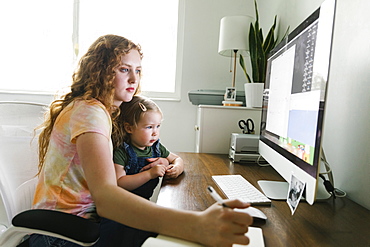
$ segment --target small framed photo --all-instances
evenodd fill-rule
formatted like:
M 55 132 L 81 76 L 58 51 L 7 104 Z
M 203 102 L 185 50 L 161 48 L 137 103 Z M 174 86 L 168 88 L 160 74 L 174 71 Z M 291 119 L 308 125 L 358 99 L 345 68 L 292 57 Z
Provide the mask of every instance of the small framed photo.
M 304 182 L 299 180 L 297 177 L 292 174 L 291 177 L 291 181 L 290 181 L 288 193 L 287 198 L 287 202 L 291 210 L 292 214 L 293 215 L 296 209 L 297 208 L 303 194 L 303 192 L 305 188 L 305 184 Z
M 227 87 L 226 90 L 224 98 L 224 100 L 229 101 L 235 101 L 236 97 L 236 88 L 234 87 Z

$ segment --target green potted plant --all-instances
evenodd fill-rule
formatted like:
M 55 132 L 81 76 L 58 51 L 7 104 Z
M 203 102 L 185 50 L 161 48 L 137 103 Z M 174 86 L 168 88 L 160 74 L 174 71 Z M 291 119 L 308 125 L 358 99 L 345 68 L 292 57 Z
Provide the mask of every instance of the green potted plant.
M 278 43 L 278 38 L 275 38 L 275 33 L 277 21 L 277 17 L 275 14 L 274 22 L 267 35 L 264 40 L 262 29 L 259 25 L 259 16 L 258 11 L 257 4 L 256 0 L 254 0 L 255 7 L 256 21 L 250 24 L 249 37 L 249 48 L 250 58 L 252 69 L 252 77 L 248 74 L 243 56 L 240 54 L 239 61 L 241 66 L 246 76 L 248 83 L 245 84 L 258 83 L 262 83 L 258 87 L 257 92 L 248 92 L 246 89 L 246 100 L 250 102 L 254 95 L 255 97 L 258 91 L 262 95 L 258 96 L 256 100 L 252 100 L 253 101 L 259 104 L 256 106 L 252 103 L 251 107 L 261 107 L 262 105 L 262 99 L 263 83 L 265 82 L 267 59 L 269 53 Z M 290 27 L 288 27 L 285 34 L 281 40 L 287 36 Z M 248 98 L 247 94 L 253 96 Z M 245 85 L 246 88 L 250 86 Z

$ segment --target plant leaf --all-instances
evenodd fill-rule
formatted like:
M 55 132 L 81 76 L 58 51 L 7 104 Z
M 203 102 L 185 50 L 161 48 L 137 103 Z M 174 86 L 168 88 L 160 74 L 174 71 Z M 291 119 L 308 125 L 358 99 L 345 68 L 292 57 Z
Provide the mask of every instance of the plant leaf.
M 277 19 L 276 15 L 274 19 L 274 23 L 273 25 L 270 29 L 267 36 L 265 42 L 264 40 L 263 46 L 264 54 L 266 55 L 275 47 L 276 43 L 274 35 L 275 31 L 276 23 L 276 17 Z
M 254 0 L 255 10 L 256 18 L 256 22 L 258 25 L 259 21 L 259 17 L 257 4 L 256 0 Z
M 288 36 L 289 32 L 289 28 L 291 27 L 288 26 L 286 31 L 279 42 L 279 43 Z M 278 42 L 278 40 L 276 40 L 276 45 Z
M 252 68 L 252 73 L 253 81 L 255 81 L 255 77 L 258 76 L 258 59 L 259 47 L 258 36 L 256 32 L 257 31 L 253 26 L 251 23 L 249 37 L 250 52 L 250 56 Z
M 277 37 L 275 40 L 275 33 L 277 22 L 277 17 L 275 14 L 274 22 L 269 31 L 265 39 L 264 40 L 262 29 L 259 24 L 259 18 L 257 2 L 258 1 L 254 0 L 256 18 L 255 22 L 250 24 L 249 39 L 249 48 L 250 58 L 252 69 L 252 75 L 253 81 L 251 79 L 247 72 L 245 63 L 244 58 L 240 55 L 240 64 L 249 82 L 263 82 L 265 81 L 266 66 L 267 62 L 267 57 L 271 50 L 276 46 L 278 42 Z M 282 40 L 288 35 L 289 27 L 288 27 L 285 34 L 281 40 Z
M 247 78 L 249 83 L 251 83 L 251 81 L 250 77 L 247 72 L 246 67 L 243 56 L 240 54 L 239 61 L 240 65 L 242 68 Z

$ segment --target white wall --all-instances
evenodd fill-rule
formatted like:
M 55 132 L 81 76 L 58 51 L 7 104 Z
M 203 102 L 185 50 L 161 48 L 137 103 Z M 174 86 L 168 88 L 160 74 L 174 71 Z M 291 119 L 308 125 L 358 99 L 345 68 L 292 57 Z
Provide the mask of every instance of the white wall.
M 367 20 L 365 10 L 370 9 L 370 2 L 366 0 L 339 0 L 331 69 L 324 140 L 324 148 L 327 158 L 333 169 L 335 185 L 348 193 L 348 197 L 370 209 L 370 198 L 369 194 L 370 182 L 370 99 L 369 95 L 370 91 L 370 63 L 369 59 L 370 49 L 370 24 Z M 195 148 L 195 133 L 194 129 L 197 107 L 191 104 L 188 99 L 188 91 L 199 89 L 223 89 L 231 84 L 230 59 L 217 55 L 219 28 L 219 20 L 226 15 L 240 15 L 244 14 L 254 16 L 253 0 L 230 0 L 226 1 L 216 0 L 182 0 L 185 6 L 184 40 L 181 83 L 181 102 L 157 101 L 166 116 L 162 128 L 161 139 L 166 146 L 173 151 L 193 152 Z M 266 30 L 271 26 L 275 13 L 279 16 L 280 32 L 284 32 L 287 26 L 292 30 L 321 4 L 323 0 L 300 1 L 296 0 L 258 0 L 261 25 Z M 237 89 L 241 89 L 245 79 L 241 73 L 240 67 L 236 67 L 238 71 L 237 84 Z M 14 96 L 0 94 L 0 100 L 11 100 Z M 49 97 L 43 97 L 40 101 L 49 101 Z
M 191 104 L 188 98 L 188 91 L 200 89 L 215 89 L 224 90 L 226 86 L 231 86 L 232 75 L 229 71 L 230 67 L 230 58 L 224 57 L 217 54 L 218 46 L 219 26 L 221 18 L 227 15 L 249 15 L 254 16 L 253 0 L 233 0 L 231 5 L 229 1 L 222 1 L 206 0 L 202 1 L 192 0 L 185 0 L 185 28 L 183 58 L 182 62 L 181 95 L 181 102 L 158 102 L 165 115 L 165 120 L 162 127 L 161 139 L 167 147 L 174 151 L 178 151 L 195 152 L 195 129 L 197 107 Z M 238 75 L 236 84 L 238 90 L 243 90 L 243 84 L 246 80 L 242 73 L 241 69 L 237 68 Z
M 331 72 L 329 76 L 329 89 L 326 119 L 324 133 L 324 149 L 327 154 L 327 157 L 333 169 L 336 186 L 343 189 L 348 193 L 348 197 L 370 209 L 370 106 L 370 86 L 369 82 L 370 74 L 370 45 L 369 41 L 370 35 L 370 24 L 365 11 L 370 9 L 370 2 L 366 0 L 337 0 L 337 15 L 334 33 L 333 56 L 332 54 Z

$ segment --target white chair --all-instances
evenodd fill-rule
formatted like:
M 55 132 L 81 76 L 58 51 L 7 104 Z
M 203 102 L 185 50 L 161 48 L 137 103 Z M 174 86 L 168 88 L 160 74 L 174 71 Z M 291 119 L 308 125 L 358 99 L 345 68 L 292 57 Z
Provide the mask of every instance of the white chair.
M 34 136 L 34 129 L 43 122 L 43 113 L 45 105 L 36 103 L 14 102 L 0 102 L 0 184 L 1 198 L 4 209 L 6 216 L 0 215 L 0 223 L 9 228 L 13 216 L 20 212 L 30 208 L 32 202 L 34 187 L 37 182 L 36 174 L 37 174 L 38 155 L 37 150 L 37 140 Z M 30 189 L 31 193 L 24 193 L 24 191 Z M 27 181 L 29 182 L 22 184 Z
M 99 236 L 99 228 L 97 224 L 77 216 L 72 215 L 50 210 L 30 210 L 37 181 L 38 154 L 37 149 L 37 138 L 34 137 L 34 128 L 43 122 L 43 112 L 47 106 L 39 103 L 17 102 L 0 102 L 0 246 L 5 246 L 9 247 L 18 246 L 22 239 L 29 234 L 36 233 L 58 237 L 85 246 L 89 246 L 95 243 Z M 21 246 L 27 246 L 26 243 Z

